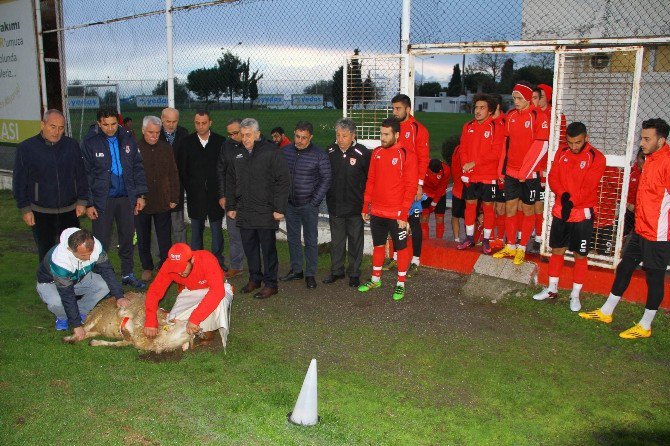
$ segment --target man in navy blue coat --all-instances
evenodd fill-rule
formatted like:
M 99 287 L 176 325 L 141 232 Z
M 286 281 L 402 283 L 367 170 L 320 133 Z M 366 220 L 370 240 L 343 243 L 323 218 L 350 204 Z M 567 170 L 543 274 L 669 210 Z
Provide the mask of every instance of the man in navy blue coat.
M 331 171 L 330 162 L 327 154 L 311 142 L 313 135 L 313 127 L 311 123 L 302 120 L 296 124 L 293 143 L 281 149 L 287 163 L 291 180 L 286 216 L 287 234 L 291 264 L 291 270 L 279 280 L 287 281 L 305 278 L 307 288 L 317 288 L 315 277 L 317 267 L 318 249 L 318 217 L 319 207 L 326 195 L 331 183 Z M 304 235 L 304 257 L 306 261 L 303 273 L 303 250 L 301 242 L 301 228 Z
M 97 123 L 92 126 L 82 142 L 82 153 L 90 190 L 90 196 L 86 213 L 92 221 L 93 234 L 102 244 L 105 251 L 109 251 L 112 226 L 116 221 L 119 244 L 119 255 L 121 262 L 122 284 L 142 288 L 146 285 L 133 275 L 133 252 L 134 216 L 145 207 L 145 195 L 148 191 L 145 174 L 140 153 L 136 141 L 123 127 L 118 125 L 117 111 L 111 108 L 103 108 L 97 111 Z

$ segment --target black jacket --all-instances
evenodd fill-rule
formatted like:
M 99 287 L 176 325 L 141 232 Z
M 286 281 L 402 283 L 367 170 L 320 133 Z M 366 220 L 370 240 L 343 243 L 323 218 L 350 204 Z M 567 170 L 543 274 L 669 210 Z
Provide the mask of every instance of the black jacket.
M 89 195 L 89 189 L 80 147 L 76 140 L 63 136 L 55 145 L 48 144 L 40 134 L 21 142 L 17 148 L 13 173 L 13 194 L 22 213 L 26 213 L 32 210 L 47 213 L 57 213 L 68 212 L 74 209 L 76 205 L 86 205 Z
M 274 144 L 261 139 L 255 143 L 251 153 L 241 145 L 237 145 L 233 154 L 233 161 L 228 167 L 226 175 L 226 205 L 228 210 L 233 210 L 237 212 L 237 227 L 251 229 L 278 229 L 278 223 L 273 217 L 273 212 L 285 214 L 287 205 L 290 183 L 290 178 L 286 164 L 282 157 L 281 153 Z
M 174 158 L 177 166 L 179 172 L 180 166 L 180 153 L 179 148 L 181 141 L 190 135 L 187 129 L 181 126 L 177 126 L 175 133 L 175 138 L 173 143 L 172 148 L 174 152 Z M 173 211 L 183 211 L 184 205 L 184 186 L 180 183 L 180 198 L 179 202 Z M 161 128 L 159 139 L 168 142 L 165 134 L 165 130 Z
M 294 206 L 299 206 L 310 204 L 318 207 L 325 197 L 331 181 L 331 171 L 328 157 L 325 152 L 313 144 L 310 143 L 308 147 L 302 150 L 298 150 L 293 143 L 281 149 L 287 164 L 291 178 L 291 187 L 289 195 L 289 203 Z
M 337 144 L 329 145 L 328 152 L 332 174 L 331 186 L 328 191 L 326 200 L 329 214 L 335 217 L 348 217 L 360 215 L 362 211 L 364 193 L 371 156 L 371 151 L 361 144 L 355 143 L 343 153 Z
M 222 146 L 225 140 L 223 136 L 211 131 L 207 144 L 203 147 L 196 132 L 194 132 L 180 142 L 179 150 L 181 161 L 181 169 L 180 174 L 186 193 L 186 202 L 189 218 L 217 220 L 224 218 L 224 211 L 218 203 L 219 198 L 217 172 L 217 161 Z
M 232 164 L 236 151 L 239 147 L 239 143 L 231 139 L 226 139 L 221 147 L 217 163 L 217 174 L 219 197 L 222 198 L 226 197 L 226 173 L 228 169 Z

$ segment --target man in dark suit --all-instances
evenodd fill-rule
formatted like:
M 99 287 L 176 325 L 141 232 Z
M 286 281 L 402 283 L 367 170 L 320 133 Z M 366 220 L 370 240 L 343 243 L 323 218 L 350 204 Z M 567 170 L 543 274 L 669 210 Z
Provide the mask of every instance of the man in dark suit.
M 181 161 L 181 177 L 186 193 L 186 205 L 191 224 L 192 235 L 190 245 L 193 250 L 202 250 L 205 220 L 209 220 L 212 238 L 211 251 L 217 258 L 222 269 L 226 271 L 223 252 L 224 244 L 222 225 L 224 211 L 219 204 L 219 198 L 217 174 L 217 163 L 220 150 L 224 142 L 224 137 L 211 131 L 212 121 L 209 112 L 205 110 L 198 110 L 194 118 L 195 132 L 182 140 L 179 147 L 179 154 Z

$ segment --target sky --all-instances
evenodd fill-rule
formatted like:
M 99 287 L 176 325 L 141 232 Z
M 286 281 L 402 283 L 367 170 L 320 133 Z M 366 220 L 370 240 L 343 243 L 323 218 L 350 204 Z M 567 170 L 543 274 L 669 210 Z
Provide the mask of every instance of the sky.
M 245 0 L 228 4 L 174 13 L 174 54 L 175 72 L 183 81 L 194 68 L 214 66 L 222 51 L 231 50 L 243 59 L 250 58 L 252 69 L 259 69 L 264 77 L 259 86 L 262 93 L 289 92 L 299 93 L 306 85 L 321 79 L 330 79 L 333 73 L 357 47 L 363 55 L 399 53 L 401 0 L 376 0 L 354 1 L 332 0 Z M 167 67 L 164 15 L 158 15 L 66 32 L 65 40 L 68 80 L 123 80 L 123 88 L 132 91 L 151 89 L 159 81 L 166 78 Z M 511 38 L 519 34 L 521 21 L 520 0 L 508 2 L 457 0 L 412 0 L 412 42 L 427 42 Z M 162 0 L 64 0 L 64 14 L 66 26 L 140 13 L 165 8 Z M 417 81 L 436 81 L 447 84 L 455 63 L 460 63 L 460 57 L 437 57 L 416 62 Z M 174 0 L 175 7 L 196 2 L 187 0 Z M 483 22 L 497 25 L 485 27 L 476 25 Z M 363 74 L 365 78 L 367 64 L 363 62 Z

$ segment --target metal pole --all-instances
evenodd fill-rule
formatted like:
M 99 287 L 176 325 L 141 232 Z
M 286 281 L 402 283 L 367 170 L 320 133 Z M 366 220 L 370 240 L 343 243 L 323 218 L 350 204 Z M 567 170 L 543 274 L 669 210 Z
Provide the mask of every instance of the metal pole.
M 47 109 L 47 101 L 46 78 L 44 56 L 41 13 L 40 0 L 35 0 L 34 3 L 36 18 L 36 37 L 38 48 L 38 62 L 40 77 L 41 103 L 40 119 L 41 121 L 41 116 Z
M 172 0 L 166 0 L 165 5 L 166 27 L 167 64 L 167 69 L 168 73 L 167 84 L 168 106 L 171 107 L 175 107 L 174 82 L 173 44 L 173 34 L 172 11 Z
M 411 6 L 411 0 L 403 0 L 402 3 L 401 30 L 401 35 L 400 50 L 401 54 L 407 54 L 410 40 L 410 28 Z
M 349 62 L 349 58 L 345 58 L 343 68 L 343 118 L 348 117 L 347 103 L 348 99 L 348 75 L 347 77 Z

